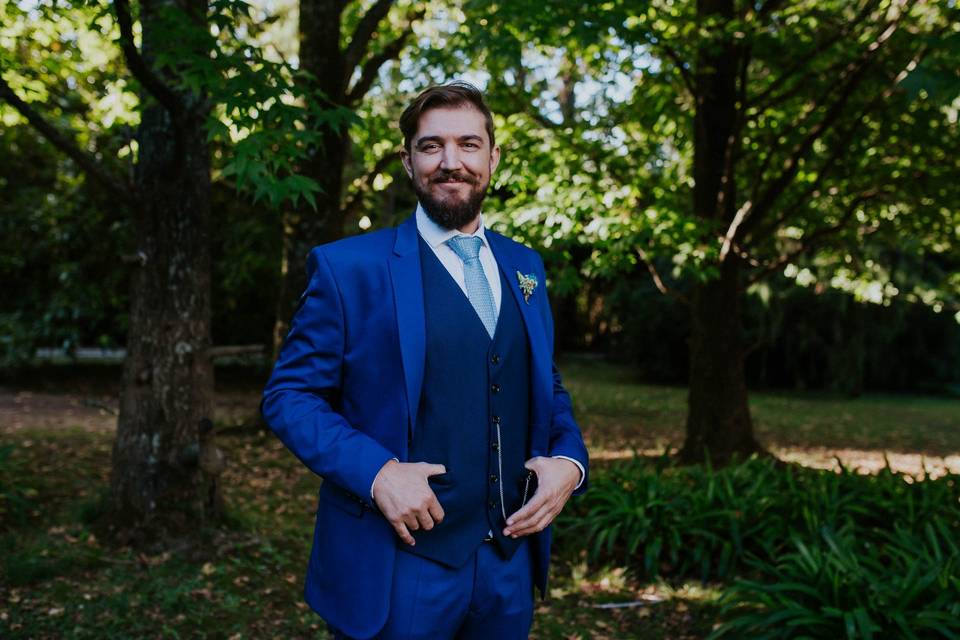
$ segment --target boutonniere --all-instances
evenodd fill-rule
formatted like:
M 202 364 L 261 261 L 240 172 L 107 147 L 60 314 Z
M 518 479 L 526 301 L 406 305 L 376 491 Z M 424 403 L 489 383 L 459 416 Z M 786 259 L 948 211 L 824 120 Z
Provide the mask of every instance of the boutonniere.
M 519 270 L 516 274 L 519 282 L 519 286 L 524 297 L 524 301 L 528 304 L 530 298 L 538 284 L 536 276 L 532 274 L 526 275 L 522 274 Z

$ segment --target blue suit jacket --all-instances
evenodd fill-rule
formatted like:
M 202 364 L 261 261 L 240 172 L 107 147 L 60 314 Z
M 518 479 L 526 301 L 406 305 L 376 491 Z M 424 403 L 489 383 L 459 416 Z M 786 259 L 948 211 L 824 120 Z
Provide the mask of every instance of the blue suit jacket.
M 397 538 L 391 526 L 371 502 L 370 489 L 377 472 L 391 458 L 407 459 L 408 438 L 416 421 L 425 361 L 425 326 L 422 282 L 415 215 L 398 226 L 313 248 L 308 259 L 308 285 L 264 393 L 260 412 L 281 441 L 309 468 L 323 478 L 305 587 L 305 600 L 325 620 L 350 636 L 370 637 L 381 629 L 387 617 Z M 587 471 L 588 456 L 566 392 L 553 362 L 553 323 L 546 292 L 543 262 L 535 251 L 487 229 L 486 238 L 508 282 L 522 312 L 531 352 L 530 444 L 529 457 L 562 455 L 577 459 Z M 545 591 L 550 548 L 550 528 L 532 537 L 536 585 Z M 539 285 L 526 303 L 516 280 L 516 272 L 536 275 Z M 586 490 L 585 478 L 577 493 Z

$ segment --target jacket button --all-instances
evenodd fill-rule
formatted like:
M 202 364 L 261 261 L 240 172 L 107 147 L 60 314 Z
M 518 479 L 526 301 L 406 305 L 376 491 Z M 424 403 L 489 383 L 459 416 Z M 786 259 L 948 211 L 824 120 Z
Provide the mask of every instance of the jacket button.
M 491 361 L 493 364 L 497 364 L 499 363 L 501 359 L 499 355 L 493 355 L 491 359 Z
M 501 418 L 498 416 L 493 416 L 492 420 L 494 424 L 500 424 L 501 422 Z
M 495 483 L 499 480 L 498 479 L 497 475 L 493 474 L 491 474 L 490 477 L 490 481 L 491 483 Z
M 492 445 L 492 449 L 495 451 L 498 451 L 499 449 L 500 448 L 498 443 L 494 442 Z
M 491 500 L 489 501 L 488 502 L 488 506 L 491 510 L 492 509 L 496 508 L 497 504 L 495 501 Z
M 500 390 L 500 385 L 496 384 L 492 384 L 494 385 L 491 385 L 491 389 L 492 393 L 497 394 Z

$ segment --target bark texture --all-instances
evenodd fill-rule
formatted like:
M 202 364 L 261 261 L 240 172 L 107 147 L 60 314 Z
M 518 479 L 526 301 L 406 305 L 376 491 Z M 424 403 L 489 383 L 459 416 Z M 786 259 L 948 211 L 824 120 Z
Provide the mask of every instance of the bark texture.
M 341 209 L 345 160 L 350 141 L 347 131 L 335 131 L 325 124 L 313 123 L 307 126 L 323 133 L 321 144 L 313 150 L 300 169 L 301 174 L 317 181 L 322 191 L 316 196 L 316 211 L 306 203 L 284 212 L 283 251 L 281 262 L 281 283 L 278 295 L 273 341 L 275 356 L 287 331 L 299 297 L 305 287 L 305 267 L 307 254 L 314 246 L 339 239 L 344 236 L 344 216 Z M 347 62 L 340 46 L 343 3 L 339 0 L 301 0 L 299 21 L 300 67 L 315 79 L 314 89 L 319 89 L 329 107 L 347 106 Z
M 720 264 L 720 277 L 695 285 L 690 297 L 691 328 L 690 349 L 690 374 L 686 439 L 679 455 L 684 461 L 697 462 L 707 459 L 722 464 L 738 454 L 747 455 L 759 450 L 754 438 L 748 403 L 742 339 L 741 299 L 743 295 L 739 258 L 730 253 Z M 696 104 L 694 143 L 694 213 L 723 234 L 736 215 L 736 189 L 735 168 L 738 134 L 736 130 L 738 113 L 737 76 L 741 53 L 735 42 L 718 37 L 702 45 L 698 52 L 695 73 Z M 698 0 L 698 19 L 714 33 L 721 34 L 723 24 L 736 17 L 732 0 Z
M 220 504 L 215 481 L 201 473 L 200 421 L 212 417 L 213 370 L 207 351 L 210 345 L 210 161 L 203 124 L 208 110 L 201 96 L 176 93 L 183 109 L 177 118 L 146 93 L 142 98 L 142 119 L 138 131 L 139 155 L 135 173 L 137 242 L 141 264 L 133 278 L 131 312 L 117 435 L 113 448 L 111 486 L 112 520 L 132 542 L 179 532 L 195 531 Z M 155 42 L 158 13 L 173 3 L 151 0 L 140 3 L 144 59 L 148 62 Z M 205 1 L 191 0 L 189 8 L 199 21 L 205 13 Z
M 690 298 L 691 320 L 690 355 L 690 372 L 686 437 L 680 456 L 684 461 L 697 462 L 708 459 L 719 464 L 727 463 L 736 455 L 744 456 L 761 450 L 754 439 L 744 369 L 744 346 L 742 342 L 742 325 L 741 302 L 743 295 L 738 259 L 728 259 L 723 265 L 719 278 L 695 288 Z

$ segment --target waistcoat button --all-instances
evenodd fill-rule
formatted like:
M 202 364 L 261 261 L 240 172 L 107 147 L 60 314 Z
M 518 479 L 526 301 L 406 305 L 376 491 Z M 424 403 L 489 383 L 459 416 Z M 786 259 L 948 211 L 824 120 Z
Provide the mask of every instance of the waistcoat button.
M 493 474 L 491 474 L 490 477 L 490 481 L 491 483 L 495 483 L 499 480 L 498 479 L 497 475 Z
M 491 389 L 492 393 L 498 393 L 500 390 L 500 385 L 496 384 L 492 384 L 494 385 L 491 385 Z

